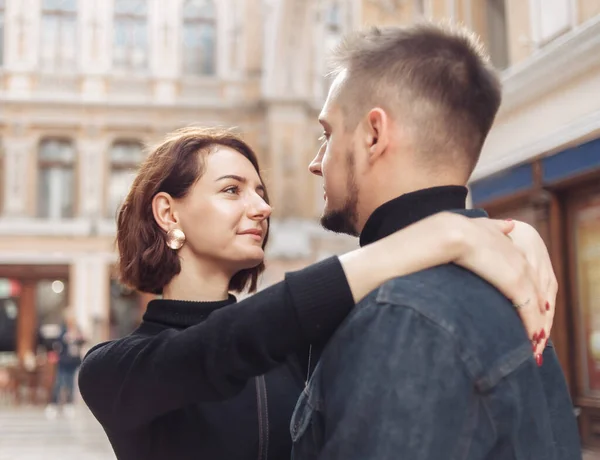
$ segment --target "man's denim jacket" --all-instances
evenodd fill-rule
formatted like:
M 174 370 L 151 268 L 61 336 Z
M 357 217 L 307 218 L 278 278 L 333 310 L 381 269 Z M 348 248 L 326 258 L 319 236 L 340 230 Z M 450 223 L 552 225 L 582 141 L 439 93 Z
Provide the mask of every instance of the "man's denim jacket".
M 328 343 L 292 418 L 293 460 L 462 460 L 473 459 L 564 460 L 581 459 L 581 448 L 573 409 L 564 377 L 551 342 L 546 349 L 542 368 L 536 365 L 529 340 L 516 310 L 502 294 L 481 278 L 451 263 L 387 282 L 359 303 Z

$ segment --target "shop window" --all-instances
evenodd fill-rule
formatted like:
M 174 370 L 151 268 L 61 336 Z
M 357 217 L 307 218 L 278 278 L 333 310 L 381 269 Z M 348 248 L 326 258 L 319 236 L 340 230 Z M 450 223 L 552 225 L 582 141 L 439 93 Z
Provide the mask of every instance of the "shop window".
M 586 396 L 595 395 L 600 395 L 600 192 L 598 192 L 579 202 L 575 212 L 573 225 L 574 229 L 573 235 L 574 241 L 575 266 L 577 282 L 576 288 L 577 292 L 578 306 L 576 310 L 578 314 L 580 348 L 581 352 L 579 358 L 582 364 L 583 374 L 583 388 Z

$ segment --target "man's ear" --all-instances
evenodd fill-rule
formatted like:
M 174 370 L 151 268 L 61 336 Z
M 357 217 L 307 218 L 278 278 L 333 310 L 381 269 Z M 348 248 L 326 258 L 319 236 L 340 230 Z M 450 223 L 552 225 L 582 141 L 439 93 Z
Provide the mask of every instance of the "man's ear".
M 154 218 L 158 225 L 166 232 L 179 226 L 178 218 L 176 210 L 175 212 L 174 199 L 167 192 L 160 192 L 155 195 L 152 201 L 152 209 Z
M 369 152 L 369 162 L 374 162 L 384 154 L 388 147 L 390 139 L 389 133 L 390 125 L 390 120 L 388 115 L 384 109 L 378 107 L 370 110 L 366 118 L 367 129 L 366 146 Z

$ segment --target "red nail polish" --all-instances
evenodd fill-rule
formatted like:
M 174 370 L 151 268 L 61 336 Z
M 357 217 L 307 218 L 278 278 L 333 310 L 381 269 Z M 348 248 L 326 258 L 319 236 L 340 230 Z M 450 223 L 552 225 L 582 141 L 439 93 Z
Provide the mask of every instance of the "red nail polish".
M 532 351 L 535 351 L 537 346 L 537 343 L 536 342 L 532 342 Z
M 546 338 L 545 331 L 543 328 L 540 333 L 538 338 L 539 338 L 540 341 L 545 338 Z
M 533 342 L 536 343 L 540 340 L 539 339 L 538 333 L 534 333 L 532 339 Z
M 537 354 L 535 357 L 538 367 L 541 367 L 543 363 L 543 358 L 541 354 Z
M 547 303 L 545 305 L 546 311 L 550 311 L 550 306 L 549 302 L 545 302 Z

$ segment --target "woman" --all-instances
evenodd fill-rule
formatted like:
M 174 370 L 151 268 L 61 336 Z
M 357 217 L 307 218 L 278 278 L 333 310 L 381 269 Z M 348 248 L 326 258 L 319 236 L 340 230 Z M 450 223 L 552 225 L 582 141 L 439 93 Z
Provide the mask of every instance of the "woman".
M 286 275 L 284 281 L 238 303 L 229 291 L 255 290 L 258 276 L 264 269 L 263 259 L 271 210 L 255 154 L 246 144 L 229 132 L 189 128 L 176 133 L 148 155 L 119 213 L 117 240 L 120 253 L 119 271 L 123 282 L 139 290 L 163 295 L 149 304 L 141 326 L 128 337 L 98 345 L 89 352 L 81 368 L 79 383 L 83 398 L 103 426 L 119 459 L 289 459 L 291 448 L 289 420 L 308 373 L 318 357 L 309 351 L 310 344 L 321 345 L 327 340 L 357 301 L 388 279 L 439 264 L 453 261 L 485 276 L 489 270 L 490 247 L 498 251 L 489 280 L 511 296 L 539 296 L 529 275 L 519 293 L 505 275 L 525 265 L 511 243 L 495 226 L 509 230 L 512 225 L 485 220 L 476 223 L 455 215 L 437 215 L 373 244 Z M 447 224 L 457 230 L 448 233 Z M 509 260 L 509 269 L 501 265 Z

